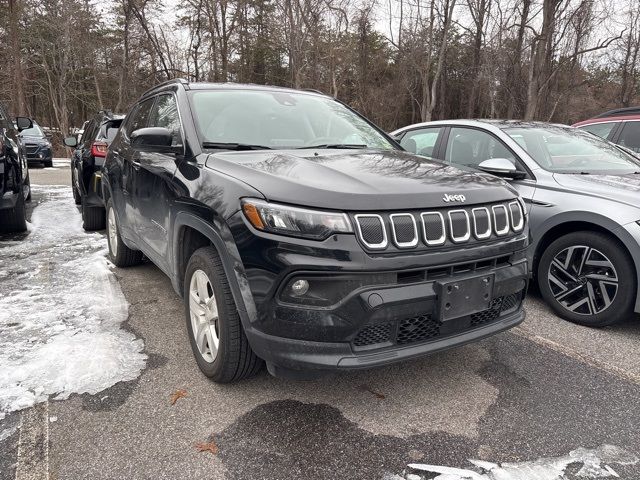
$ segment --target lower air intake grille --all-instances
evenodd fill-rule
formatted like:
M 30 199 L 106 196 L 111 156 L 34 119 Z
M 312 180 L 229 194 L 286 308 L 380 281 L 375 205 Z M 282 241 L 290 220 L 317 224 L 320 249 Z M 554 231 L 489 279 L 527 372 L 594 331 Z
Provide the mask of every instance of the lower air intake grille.
M 508 295 L 503 298 L 501 309 L 501 312 L 506 312 L 514 309 L 520 305 L 522 293 L 518 291 L 518 293 Z
M 405 319 L 400 323 L 397 336 L 397 344 L 405 344 L 412 343 L 428 339 L 439 335 L 440 331 L 441 322 L 432 319 L 431 314 L 426 314 Z
M 475 313 L 470 316 L 470 323 L 472 327 L 484 324 L 490 322 L 494 320 L 500 315 L 503 298 L 499 297 L 492 300 L 489 305 L 489 308 L 483 311 Z
M 352 343 L 356 346 L 364 346 L 388 342 L 390 338 L 392 328 L 392 324 L 379 324 L 369 326 L 360 331 Z

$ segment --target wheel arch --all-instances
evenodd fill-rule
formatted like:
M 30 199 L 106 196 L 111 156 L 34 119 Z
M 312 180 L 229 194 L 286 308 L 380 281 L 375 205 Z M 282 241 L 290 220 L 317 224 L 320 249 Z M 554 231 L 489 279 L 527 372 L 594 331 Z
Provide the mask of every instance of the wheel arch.
M 171 261 L 173 273 L 172 278 L 173 287 L 179 295 L 183 297 L 184 276 L 189 259 L 194 252 L 201 247 L 212 246 L 220 256 L 225 274 L 229 282 L 234 299 L 245 329 L 248 329 L 257 316 L 256 309 L 243 264 L 229 228 L 223 220 L 217 219 L 212 222 L 208 222 L 198 216 L 188 212 L 179 212 L 176 217 L 173 230 L 172 249 L 172 257 Z
M 636 274 L 636 296 L 634 310 L 636 312 L 640 312 L 640 294 L 637 292 L 640 285 L 640 252 L 633 253 L 633 247 L 635 240 L 627 233 L 625 229 L 618 224 L 607 218 L 604 224 L 593 217 L 583 219 L 568 219 L 556 222 L 548 227 L 539 237 L 535 239 L 532 246 L 531 269 L 534 279 L 537 275 L 537 270 L 540 259 L 547 247 L 554 241 L 564 235 L 580 231 L 588 231 L 602 233 L 618 243 L 618 244 L 632 260 Z

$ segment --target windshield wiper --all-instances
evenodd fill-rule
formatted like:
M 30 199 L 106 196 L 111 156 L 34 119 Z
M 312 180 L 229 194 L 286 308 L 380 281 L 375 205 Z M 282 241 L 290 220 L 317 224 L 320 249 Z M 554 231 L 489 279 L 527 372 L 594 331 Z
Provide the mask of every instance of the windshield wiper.
M 237 150 L 235 151 L 260 150 L 267 150 L 272 148 L 262 145 L 258 145 L 238 143 L 212 142 L 203 142 L 203 148 L 212 149 Z
M 368 147 L 368 145 L 362 144 L 341 144 L 335 143 L 337 144 L 322 144 L 309 146 L 299 147 L 299 149 L 363 149 Z

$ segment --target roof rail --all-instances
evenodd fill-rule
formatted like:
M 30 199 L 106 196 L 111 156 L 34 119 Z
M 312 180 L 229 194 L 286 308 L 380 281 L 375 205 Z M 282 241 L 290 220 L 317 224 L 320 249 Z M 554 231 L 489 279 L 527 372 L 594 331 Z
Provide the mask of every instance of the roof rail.
M 153 87 L 144 92 L 141 97 L 143 97 L 160 88 L 168 85 L 177 84 L 187 85 L 189 83 L 187 79 L 181 78 L 174 78 L 176 79 L 171 79 L 156 85 Z
M 635 107 L 629 107 L 614 109 L 595 116 L 594 118 L 600 118 L 620 116 L 640 114 L 640 105 Z

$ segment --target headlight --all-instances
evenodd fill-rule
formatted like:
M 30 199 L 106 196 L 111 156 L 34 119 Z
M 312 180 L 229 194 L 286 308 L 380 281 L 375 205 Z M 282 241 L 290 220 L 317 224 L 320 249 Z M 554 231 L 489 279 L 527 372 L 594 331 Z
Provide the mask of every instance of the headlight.
M 334 233 L 351 233 L 353 230 L 347 215 L 343 213 L 321 211 L 271 203 L 265 201 L 252 199 L 242 199 L 242 209 L 244 214 L 253 227 L 259 230 L 274 233 L 317 240 L 322 240 Z

